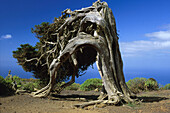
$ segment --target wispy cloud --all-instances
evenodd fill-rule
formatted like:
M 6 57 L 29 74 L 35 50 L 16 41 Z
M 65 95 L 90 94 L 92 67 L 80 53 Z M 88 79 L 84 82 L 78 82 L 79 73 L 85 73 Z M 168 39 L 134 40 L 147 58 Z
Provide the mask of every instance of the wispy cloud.
M 126 42 L 122 42 L 120 43 L 121 49 L 124 55 L 133 56 L 137 54 L 140 54 L 144 52 L 148 52 L 154 50 L 169 49 L 170 49 L 170 41 L 149 41 L 139 40 L 141 41 Z
M 161 31 L 150 33 L 145 34 L 146 37 L 154 38 L 160 40 L 170 40 L 170 30 L 166 30 L 168 31 Z
M 159 31 L 150 33 L 146 33 L 145 36 L 150 38 L 150 40 L 141 40 L 129 42 L 121 42 L 120 44 L 121 50 L 123 54 L 123 56 L 127 57 L 131 56 L 144 55 L 147 51 L 147 53 L 151 53 L 151 52 L 156 50 L 157 52 L 157 50 L 166 51 L 170 51 L 170 31 L 169 29 L 165 31 Z
M 1 39 L 8 39 L 12 38 L 12 35 L 10 34 L 5 34 L 7 35 L 3 35 L 2 34 Z

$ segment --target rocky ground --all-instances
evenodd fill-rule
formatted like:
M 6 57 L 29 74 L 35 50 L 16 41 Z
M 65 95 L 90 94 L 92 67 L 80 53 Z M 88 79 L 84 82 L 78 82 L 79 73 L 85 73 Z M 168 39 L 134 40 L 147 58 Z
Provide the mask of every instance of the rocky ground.
M 107 106 L 103 104 L 95 105 L 90 106 L 83 109 L 77 108 L 75 108 L 71 107 L 75 104 L 81 103 L 92 100 L 97 99 L 98 95 L 99 97 L 99 92 L 89 91 L 71 91 L 65 90 L 59 95 L 52 95 L 47 98 L 34 98 L 27 94 L 21 95 L 17 95 L 5 97 L 0 97 L 0 113 L 170 113 L 170 90 L 162 90 L 158 91 L 146 92 L 138 94 L 138 97 L 143 101 L 140 105 L 136 105 L 130 104 L 122 106 Z

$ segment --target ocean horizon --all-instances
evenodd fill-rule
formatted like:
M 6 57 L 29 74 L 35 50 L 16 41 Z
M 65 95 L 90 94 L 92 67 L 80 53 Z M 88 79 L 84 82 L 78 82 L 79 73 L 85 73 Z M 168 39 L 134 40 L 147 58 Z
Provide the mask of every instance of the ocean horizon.
M 154 78 L 158 83 L 162 85 L 166 85 L 166 84 L 170 83 L 170 78 L 169 73 L 170 75 L 170 70 L 168 69 L 161 70 L 155 69 L 140 69 L 128 68 L 124 68 L 124 72 L 125 80 L 126 82 L 130 80 L 131 79 L 138 77 L 150 78 Z M 21 78 L 34 78 L 36 77 L 32 76 L 33 74 L 29 72 L 25 72 L 22 68 L 21 66 L 16 66 L 18 67 L 13 66 L 9 67 L 4 67 L 0 66 L 0 76 L 4 77 L 5 78 L 8 74 L 9 70 L 11 70 L 11 75 L 16 75 L 20 77 Z M 85 71 L 86 73 L 78 78 L 76 78 L 75 82 L 81 84 L 88 79 L 93 78 L 98 78 L 102 79 L 101 78 L 98 72 L 96 65 L 94 65 L 94 69 L 93 69 L 90 67 Z

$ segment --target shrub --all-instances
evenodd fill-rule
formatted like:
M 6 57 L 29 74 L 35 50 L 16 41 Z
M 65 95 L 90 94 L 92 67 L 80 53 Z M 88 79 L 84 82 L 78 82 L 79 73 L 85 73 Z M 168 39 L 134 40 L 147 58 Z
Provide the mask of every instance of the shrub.
M 156 80 L 152 78 L 149 78 L 146 82 L 145 80 L 145 84 L 146 90 L 156 90 L 160 87 L 159 86 Z
M 31 82 L 23 85 L 23 89 L 26 90 L 33 92 L 35 87 L 33 83 Z
M 153 90 L 158 90 L 159 89 L 159 85 L 155 79 L 153 78 L 145 79 L 147 78 L 135 78 L 130 80 L 126 83 L 129 88 L 132 92 L 136 94 L 137 93 L 144 91 Z
M 5 78 L 4 81 L 5 81 L 4 84 L 10 89 L 11 89 L 13 85 L 12 86 L 12 82 L 13 82 L 11 78 Z
M 39 80 L 41 79 L 36 79 L 38 80 L 34 80 L 33 84 L 35 88 L 40 89 L 43 87 L 44 87 L 44 85 L 42 81 Z
M 130 80 L 126 83 L 128 87 L 132 92 L 136 94 L 137 93 L 141 92 L 145 90 L 145 82 L 148 80 L 145 78 L 137 78 L 139 77 L 132 79 Z
M 13 86 L 14 82 L 15 82 L 17 86 L 16 85 L 17 90 L 19 88 L 21 88 L 22 84 L 22 82 L 20 81 L 22 81 L 20 77 L 19 79 L 19 77 L 15 75 L 16 76 L 14 76 L 11 78 L 7 76 L 5 79 L 6 83 L 9 85 Z
M 39 89 L 40 89 L 45 86 L 42 85 L 42 81 L 39 80 L 41 79 L 32 79 L 32 77 L 30 81 L 28 78 L 25 82 L 25 80 L 21 80 L 23 81 L 22 89 L 25 90 L 27 90 L 33 92 L 34 90 L 34 88 Z
M 170 83 L 168 84 L 166 84 L 163 89 L 168 90 L 170 89 Z
M 67 90 L 78 90 L 80 88 L 80 84 L 74 83 L 73 84 L 65 88 Z
M 81 83 L 80 90 L 85 91 L 95 90 L 97 88 L 101 89 L 102 87 L 102 80 L 97 78 L 93 78 L 91 79 L 87 79 L 82 85 Z
M 21 85 L 21 78 L 19 78 L 19 77 L 15 75 L 16 76 L 11 77 L 13 78 L 13 81 L 15 81 L 17 85 Z
M 13 95 L 14 93 L 14 89 L 13 91 L 12 86 L 11 82 L 7 81 L 6 83 L 6 81 L 1 75 L 0 77 L 0 95 L 4 96 L 9 95 Z
M 13 82 L 11 78 L 6 78 L 4 79 L 7 84 L 12 84 L 12 82 Z

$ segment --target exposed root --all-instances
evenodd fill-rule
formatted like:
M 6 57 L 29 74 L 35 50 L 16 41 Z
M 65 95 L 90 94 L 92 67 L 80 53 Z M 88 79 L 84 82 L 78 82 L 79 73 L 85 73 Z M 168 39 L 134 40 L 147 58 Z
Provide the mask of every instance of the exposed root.
M 96 99 L 101 100 L 102 100 L 106 98 L 108 95 L 105 93 L 101 92 L 100 96 Z
M 133 103 L 138 104 L 141 102 L 137 99 L 132 99 L 129 97 L 130 98 L 125 97 L 121 98 L 118 96 L 112 96 L 107 100 L 103 100 L 107 97 L 109 96 L 105 94 L 106 95 L 101 95 L 97 98 L 100 100 L 98 100 L 87 102 L 82 103 L 80 104 L 76 104 L 72 106 L 78 108 L 82 108 L 92 105 L 100 104 L 103 103 L 101 104 L 114 105 L 119 105 L 117 104 L 125 105 L 125 103 Z
M 101 104 L 99 103 L 108 104 L 115 104 L 119 103 L 119 99 L 116 97 L 114 97 L 114 102 L 113 100 L 113 96 L 112 99 L 107 100 L 103 100 L 107 97 L 109 96 L 107 95 L 103 94 L 105 95 L 100 96 L 102 95 L 99 96 L 100 100 L 98 100 L 87 102 L 80 104 L 76 104 L 72 106 L 79 108 L 83 108 L 91 105 Z
M 51 90 L 50 85 L 45 86 L 47 87 L 41 88 L 43 89 L 36 91 L 38 92 L 33 92 L 32 91 L 31 96 L 36 97 L 47 97 L 49 94 Z
M 82 108 L 86 107 L 90 105 L 100 104 L 101 103 L 105 101 L 103 100 L 96 100 L 94 101 L 86 102 L 81 104 L 77 104 L 73 105 L 73 107 Z

